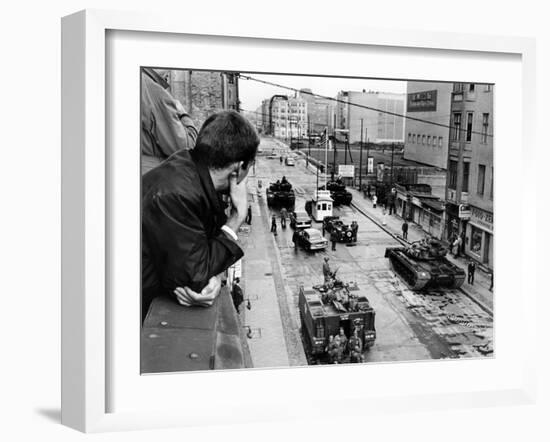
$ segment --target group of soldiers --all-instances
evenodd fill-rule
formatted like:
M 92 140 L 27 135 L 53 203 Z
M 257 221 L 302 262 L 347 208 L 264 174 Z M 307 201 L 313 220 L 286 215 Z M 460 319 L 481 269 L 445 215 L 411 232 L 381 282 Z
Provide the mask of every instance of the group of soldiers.
M 341 362 L 349 356 L 349 363 L 360 363 L 364 362 L 364 358 L 362 354 L 363 346 L 361 339 L 358 335 L 358 330 L 355 328 L 352 335 L 348 340 L 343 328 L 340 328 L 339 333 L 337 336 L 330 335 L 328 345 L 326 350 L 328 354 L 330 363 L 335 364 L 343 363 Z

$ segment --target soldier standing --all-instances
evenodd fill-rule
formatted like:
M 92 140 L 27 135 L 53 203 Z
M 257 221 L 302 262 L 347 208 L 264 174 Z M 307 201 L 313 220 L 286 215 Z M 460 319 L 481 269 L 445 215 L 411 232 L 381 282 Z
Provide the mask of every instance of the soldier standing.
M 333 230 L 330 235 L 330 239 L 332 244 L 332 251 L 334 251 L 336 250 L 337 234 L 335 230 Z
M 286 208 L 283 207 L 281 211 L 281 225 L 284 230 L 286 227 L 286 222 L 287 212 Z
M 357 221 L 352 221 L 351 226 L 352 231 L 353 235 L 353 240 L 356 241 L 357 241 L 358 224 Z
M 324 283 L 326 284 L 331 280 L 332 276 L 332 272 L 330 266 L 328 262 L 329 261 L 329 257 L 326 257 L 325 256 L 322 271 L 323 269 Z
M 292 237 L 292 240 L 294 244 L 294 248 L 296 252 L 298 249 L 298 232 L 299 231 L 295 230 Z
M 274 233 L 275 237 L 277 234 L 277 225 L 275 215 L 273 215 L 272 218 L 271 228 L 271 232 Z

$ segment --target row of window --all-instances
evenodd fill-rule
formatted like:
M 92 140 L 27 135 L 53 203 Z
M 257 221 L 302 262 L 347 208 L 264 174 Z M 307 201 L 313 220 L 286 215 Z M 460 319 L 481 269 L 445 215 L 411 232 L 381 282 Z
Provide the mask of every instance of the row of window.
M 428 135 L 424 135 L 414 134 L 408 133 L 408 143 L 413 144 L 418 144 L 430 146 L 430 145 L 435 146 L 443 147 L 443 137 L 439 137 Z
M 485 187 L 486 177 L 486 165 L 478 165 L 477 182 L 477 194 L 482 197 L 484 196 L 486 191 Z M 450 159 L 449 170 L 449 188 L 456 190 L 457 186 L 458 162 Z M 469 192 L 470 162 L 463 162 L 463 169 L 462 192 Z M 491 168 L 491 174 L 489 194 L 489 198 L 493 199 L 493 168 Z
M 466 142 L 472 142 L 474 112 L 466 112 L 466 130 L 463 130 L 462 125 L 462 112 L 453 112 L 453 123 L 451 135 L 451 141 L 459 141 L 464 137 Z M 487 144 L 488 139 L 489 117 L 489 113 L 482 113 L 482 123 L 480 135 L 481 135 L 481 143 Z M 465 131 L 465 137 L 463 134 Z
M 469 84 L 461 83 L 454 83 L 453 88 L 453 92 L 457 93 L 462 92 L 467 88 L 470 93 L 474 92 L 476 87 L 476 83 L 467 83 Z M 478 86 L 482 87 L 485 92 L 489 92 L 492 91 L 492 84 L 479 84 Z

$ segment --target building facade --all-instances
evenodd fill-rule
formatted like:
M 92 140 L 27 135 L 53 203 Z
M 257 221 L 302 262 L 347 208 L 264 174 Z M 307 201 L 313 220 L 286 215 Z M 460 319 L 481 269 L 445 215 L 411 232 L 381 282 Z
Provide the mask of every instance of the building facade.
M 358 143 L 362 140 L 374 143 L 402 143 L 404 139 L 404 123 L 403 118 L 405 102 L 405 94 L 376 92 L 364 90 L 360 92 L 354 91 L 340 91 L 337 96 L 338 101 L 336 107 L 336 129 L 349 130 L 349 143 Z M 360 105 L 355 106 L 349 103 Z M 385 113 L 390 112 L 396 115 Z M 360 132 L 363 126 L 363 133 Z
M 170 90 L 173 96 L 180 101 L 193 120 L 197 128 L 200 128 L 205 120 L 212 114 L 224 110 L 232 109 L 238 111 L 240 110 L 238 82 L 238 77 L 235 73 L 204 71 L 178 70 L 170 70 L 165 77 L 170 85 Z
M 301 89 L 299 96 L 307 102 L 307 116 L 309 131 L 313 134 L 321 134 L 327 127 L 330 133 L 333 129 L 335 102 L 325 98 L 314 96 L 311 89 Z
M 307 138 L 308 132 L 307 103 L 302 97 L 275 96 L 268 99 L 263 100 L 262 105 L 263 128 L 265 133 L 269 133 L 278 138 L 290 139 L 293 138 Z
M 414 118 L 407 118 L 405 124 L 404 158 L 428 165 L 446 169 L 448 164 L 449 120 L 449 114 L 451 106 L 452 83 L 416 82 L 410 80 L 407 84 L 407 98 L 406 115 Z
M 448 239 L 457 234 L 463 238 L 465 254 L 493 269 L 493 117 L 493 84 L 455 83 L 453 87 L 450 116 L 449 149 L 446 201 L 446 232 Z

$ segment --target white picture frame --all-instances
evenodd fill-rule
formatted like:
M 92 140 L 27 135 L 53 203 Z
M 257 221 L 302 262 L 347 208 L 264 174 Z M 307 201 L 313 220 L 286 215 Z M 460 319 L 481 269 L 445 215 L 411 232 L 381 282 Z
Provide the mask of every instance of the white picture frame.
M 522 173 L 526 173 L 535 157 L 534 127 L 535 77 L 535 45 L 532 39 L 502 36 L 497 38 L 489 36 L 405 31 L 397 33 L 387 30 L 338 26 L 324 27 L 299 27 L 283 23 L 272 25 L 251 22 L 234 29 L 230 22 L 193 20 L 183 22 L 176 17 L 138 13 L 86 10 L 63 18 L 62 25 L 62 350 L 62 423 L 83 432 L 92 432 L 209 424 L 198 406 L 195 414 L 188 414 L 185 409 L 169 412 L 152 406 L 150 411 L 120 412 L 109 411 L 108 396 L 113 387 L 107 374 L 112 356 L 108 339 L 111 314 L 107 297 L 109 258 L 107 243 L 111 240 L 108 225 L 110 207 L 106 126 L 106 34 L 111 31 L 160 33 L 164 35 L 223 36 L 245 39 L 270 39 L 275 46 L 279 42 L 312 42 L 329 45 L 340 44 L 411 50 L 442 51 L 512 55 L 521 58 L 521 141 Z M 478 388 L 468 392 L 445 392 L 429 391 L 424 395 L 380 396 L 375 406 L 361 400 L 361 391 L 347 401 L 353 404 L 353 413 L 367 414 L 376 411 L 394 412 L 411 409 L 434 409 L 533 403 L 535 395 L 535 323 L 526 319 L 536 317 L 536 288 L 534 279 L 522 278 L 518 282 L 521 292 L 518 304 L 524 314 L 516 320 L 524 338 L 518 369 L 507 385 L 486 390 Z M 239 421 L 259 421 L 297 417 L 313 418 L 316 410 L 322 409 L 328 403 L 314 398 L 309 412 L 291 404 L 283 410 L 281 406 L 259 407 Z M 520 256 L 521 272 L 527 274 L 528 256 L 534 256 L 534 232 L 524 228 L 521 232 Z M 535 219 L 536 193 L 522 186 L 516 192 L 523 202 L 522 220 Z M 302 368 L 283 373 L 286 378 L 304 373 Z M 232 374 L 234 380 L 244 383 L 243 373 Z M 355 373 L 365 367 L 345 367 Z M 221 415 L 221 410 L 214 410 L 213 416 Z M 386 365 L 388 371 L 395 371 L 392 366 Z

